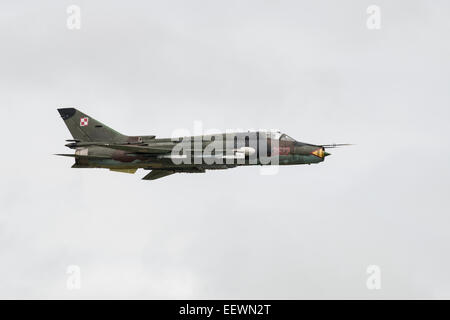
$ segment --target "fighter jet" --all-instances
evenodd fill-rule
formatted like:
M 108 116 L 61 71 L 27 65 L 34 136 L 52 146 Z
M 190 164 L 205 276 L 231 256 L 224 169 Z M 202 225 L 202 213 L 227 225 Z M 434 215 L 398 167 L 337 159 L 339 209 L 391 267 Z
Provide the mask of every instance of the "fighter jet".
M 229 132 L 213 135 L 208 135 L 172 138 L 158 138 L 154 135 L 132 136 L 123 135 L 102 123 L 74 108 L 62 108 L 58 111 L 74 139 L 66 140 L 68 148 L 76 150 L 74 154 L 56 154 L 60 156 L 74 157 L 75 163 L 71 168 L 106 168 L 116 172 L 135 173 L 138 169 L 151 170 L 142 180 L 153 180 L 177 173 L 203 173 L 207 170 L 218 169 L 227 169 L 239 166 L 260 165 L 292 165 L 321 163 L 330 154 L 324 150 L 348 144 L 318 145 L 300 142 L 281 132 L 272 130 L 264 130 L 241 132 Z

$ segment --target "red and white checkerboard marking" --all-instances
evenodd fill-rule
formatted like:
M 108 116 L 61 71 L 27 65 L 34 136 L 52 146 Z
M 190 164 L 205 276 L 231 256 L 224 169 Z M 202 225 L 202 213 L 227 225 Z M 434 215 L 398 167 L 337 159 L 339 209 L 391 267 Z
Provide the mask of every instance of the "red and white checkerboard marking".
M 83 117 L 85 118 L 81 118 L 80 121 L 80 126 L 88 126 L 88 121 L 89 121 L 88 117 Z

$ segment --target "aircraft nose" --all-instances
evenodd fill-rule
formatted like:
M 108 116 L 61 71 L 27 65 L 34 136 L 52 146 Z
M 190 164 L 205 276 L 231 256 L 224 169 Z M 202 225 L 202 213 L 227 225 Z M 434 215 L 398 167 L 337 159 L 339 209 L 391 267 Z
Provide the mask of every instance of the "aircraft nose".
M 331 154 L 327 152 L 326 152 L 324 147 L 320 147 L 311 152 L 311 154 L 323 159 L 327 156 Z
M 311 154 L 316 156 L 320 158 L 324 158 L 324 148 L 320 147 L 311 152 Z
M 299 155 L 303 155 L 307 156 L 308 155 L 313 155 L 319 158 L 324 159 L 325 157 L 330 155 L 330 153 L 326 152 L 324 147 L 319 145 L 300 144 L 300 143 L 295 146 L 294 153 Z

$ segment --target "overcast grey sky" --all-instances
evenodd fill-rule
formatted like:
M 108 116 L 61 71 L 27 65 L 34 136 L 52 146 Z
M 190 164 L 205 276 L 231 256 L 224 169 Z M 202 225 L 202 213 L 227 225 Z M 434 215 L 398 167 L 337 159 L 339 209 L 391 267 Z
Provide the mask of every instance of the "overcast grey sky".
M 0 220 L 0 298 L 418 298 L 450 298 L 449 176 L 450 56 L 448 1 L 141 1 L 4 1 L 0 6 L 0 92 L 2 148 Z M 176 128 L 192 130 L 194 121 L 201 120 L 205 128 L 279 128 L 298 140 L 313 143 L 351 142 L 357 145 L 332 151 L 332 155 L 319 165 L 282 167 L 276 176 L 261 176 L 258 166 L 197 174 L 181 174 L 154 181 L 141 181 L 144 171 L 130 175 L 99 169 L 70 169 L 73 159 L 56 157 L 53 153 L 65 153 L 64 140 L 71 137 L 55 108 L 74 106 L 126 135 L 151 134 L 168 138 Z M 81 269 L 81 290 L 67 290 L 66 267 L 77 264 Z M 81 30 L 68 30 L 66 8 L 73 3 L 81 8 Z M 381 8 L 381 30 L 368 30 L 366 8 L 373 3 Z M 368 290 L 366 267 L 377 264 L 381 269 L 381 290 Z

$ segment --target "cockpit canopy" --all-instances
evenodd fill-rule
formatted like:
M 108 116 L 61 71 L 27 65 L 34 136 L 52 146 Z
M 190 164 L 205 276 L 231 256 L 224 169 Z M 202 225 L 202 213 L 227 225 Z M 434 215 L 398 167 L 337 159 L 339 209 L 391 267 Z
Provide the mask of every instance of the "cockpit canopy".
M 282 134 L 280 138 L 280 141 L 286 141 L 295 142 L 296 140 L 286 134 Z
M 288 135 L 279 131 L 267 130 L 269 131 L 260 131 L 260 133 L 262 133 L 266 135 L 266 137 L 274 140 L 287 141 L 293 142 L 297 141 Z

